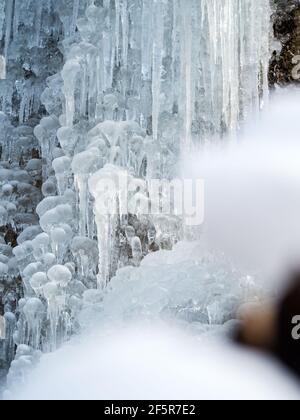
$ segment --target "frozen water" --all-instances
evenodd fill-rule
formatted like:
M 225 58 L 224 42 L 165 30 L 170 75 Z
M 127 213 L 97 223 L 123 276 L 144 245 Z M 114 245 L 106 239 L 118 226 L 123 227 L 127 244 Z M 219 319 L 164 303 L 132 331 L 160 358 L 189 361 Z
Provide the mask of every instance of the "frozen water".
M 62 204 L 57 206 L 53 209 L 49 210 L 41 217 L 40 222 L 42 229 L 46 232 L 51 232 L 51 230 L 55 228 L 60 226 L 61 224 L 65 224 L 72 223 L 73 218 L 73 214 L 72 207 L 68 204 Z
M 38 296 L 42 293 L 42 288 L 48 281 L 48 279 L 46 273 L 40 272 L 38 273 L 36 273 L 31 277 L 30 284 L 32 288 Z
M 6 264 L 2 262 L 0 262 L 0 277 L 3 279 L 8 273 L 8 268 L 7 264 Z
M 71 281 L 72 277 L 72 275 L 70 271 L 67 267 L 60 265 L 54 265 L 47 273 L 47 275 L 51 282 L 56 283 L 61 287 L 66 287 L 69 282 Z
M 5 300 L 7 309 L 19 315 L 12 324 L 8 342 L 10 359 L 13 346 L 12 336 L 19 346 L 10 381 L 18 370 L 22 372 L 36 360 L 37 350 L 53 350 L 76 329 L 85 312 L 113 308 L 117 314 L 130 312 L 131 298 L 125 303 L 120 300 L 130 289 L 130 284 L 136 288 L 134 302 L 145 293 L 145 308 L 133 308 L 136 313 L 172 314 L 206 323 L 219 324 L 230 318 L 237 303 L 232 296 L 243 297 L 244 291 L 237 286 L 237 274 L 225 271 L 236 280 L 231 284 L 221 269 L 211 282 L 205 302 L 197 295 L 198 288 L 206 287 L 205 269 L 213 273 L 215 261 L 199 271 L 191 261 L 180 267 L 174 259 L 163 273 L 160 268 L 171 255 L 163 252 L 143 260 L 148 253 L 171 248 L 183 237 L 182 221 L 177 217 L 148 217 L 143 212 L 149 206 L 148 181 L 153 178 L 170 179 L 178 175 L 180 153 L 201 143 L 236 135 L 237 128 L 252 114 L 256 114 L 267 100 L 268 93 L 267 72 L 269 56 L 269 1 L 194 0 L 184 1 L 115 0 L 98 2 L 87 0 L 37 0 L 7 0 L 5 9 L 0 7 L 0 34 L 7 65 L 7 79 L 0 81 L 1 162 L 0 167 L 0 228 L 8 231 L 0 249 L 0 253 L 10 260 L 1 260 L 3 276 L 23 282 L 24 298 L 16 305 L 23 292 L 19 286 L 8 300 L 6 290 L 0 298 Z M 128 175 L 132 187 L 130 215 L 122 212 L 122 194 L 113 197 L 99 190 L 99 182 L 106 177 L 113 181 Z M 115 215 L 101 212 L 108 199 L 115 206 Z M 178 270 L 191 292 L 181 293 Z M 173 253 L 179 261 L 182 248 L 178 246 Z M 157 283 L 156 276 L 162 276 L 162 286 Z M 187 280 L 183 270 L 193 273 Z M 213 296 L 213 289 L 219 293 L 217 300 Z M 173 297 L 171 285 L 178 300 Z
M 104 295 L 104 299 L 96 300 L 94 309 L 90 299 L 84 299 L 84 304 L 79 319 L 85 329 L 97 323 L 109 326 L 112 321 L 119 323 L 141 320 L 176 320 L 180 323 L 186 323 L 186 327 L 197 330 L 200 325 L 222 325 L 231 320 L 235 319 L 237 309 L 243 302 L 254 301 L 259 301 L 264 298 L 266 291 L 262 284 L 236 270 L 221 254 L 214 256 L 206 252 L 200 242 L 183 242 L 176 245 L 172 251 L 161 251 L 148 255 L 138 268 L 132 267 L 127 267 L 120 269 L 110 283 Z M 138 242 L 135 249 L 137 254 L 136 259 L 140 256 L 140 246 Z
M 55 159 L 53 161 L 52 165 L 55 172 L 56 178 L 57 179 L 58 191 L 60 195 L 63 195 L 65 191 L 68 187 L 68 179 L 70 175 L 71 164 L 71 160 L 66 156 L 62 156 Z

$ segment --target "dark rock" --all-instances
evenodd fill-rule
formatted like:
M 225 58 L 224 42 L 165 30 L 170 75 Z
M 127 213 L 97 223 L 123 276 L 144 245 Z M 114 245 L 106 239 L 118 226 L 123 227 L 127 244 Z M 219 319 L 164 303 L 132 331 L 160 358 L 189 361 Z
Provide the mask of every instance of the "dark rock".
M 293 71 L 298 63 L 300 63 L 300 4 L 298 0 L 280 0 L 275 1 L 276 9 L 273 15 L 273 22 L 274 36 L 282 44 L 282 49 L 280 52 L 276 51 L 273 52 L 270 62 L 269 75 L 269 82 L 271 89 L 276 83 L 283 86 L 291 83 L 295 84 L 300 83 L 300 73 L 298 79 Z

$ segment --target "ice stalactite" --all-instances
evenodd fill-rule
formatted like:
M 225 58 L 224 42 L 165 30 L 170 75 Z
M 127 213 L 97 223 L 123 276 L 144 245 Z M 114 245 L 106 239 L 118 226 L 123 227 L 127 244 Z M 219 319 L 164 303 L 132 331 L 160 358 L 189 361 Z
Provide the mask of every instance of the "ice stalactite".
M 181 10 L 183 10 L 182 19 L 182 38 L 183 40 L 181 48 L 182 48 L 181 55 L 182 53 L 182 73 L 184 74 L 185 84 L 183 84 L 183 99 L 182 97 L 183 105 L 183 139 L 185 147 L 189 147 L 189 144 L 191 140 L 191 136 L 193 112 L 192 106 L 193 102 L 192 94 L 195 88 L 192 86 L 193 68 L 194 64 L 192 59 L 193 37 L 193 24 L 192 19 L 193 13 L 192 4 L 189 0 L 185 7 L 184 2 L 181 2 Z
M 0 39 L 3 39 L 4 30 L 5 16 L 5 4 L 6 6 L 5 0 L 1 0 L 0 3 Z
M 79 11 L 80 0 L 74 0 L 73 7 L 72 23 L 71 26 L 70 34 L 73 35 L 75 34 L 77 22 Z
M 141 15 L 142 23 L 142 38 L 141 57 L 142 73 L 142 77 L 145 82 L 148 81 L 150 82 L 152 77 L 151 72 L 152 65 L 151 60 L 152 55 L 151 52 L 152 43 L 151 38 L 149 35 L 152 31 L 153 26 L 152 15 L 152 1 L 148 1 L 144 0 L 142 6 L 142 17 Z
M 15 345 L 13 337 L 16 325 L 16 315 L 11 312 L 6 312 L 5 315 L 5 337 L 9 337 L 8 338 L 5 343 L 5 351 L 6 359 L 10 362 L 12 362 L 14 358 L 14 351 Z
M 161 83 L 163 67 L 162 65 L 163 53 L 164 19 L 165 14 L 163 9 L 164 7 L 164 3 L 158 1 L 154 1 L 154 8 L 153 27 L 156 29 L 154 33 L 153 43 L 152 78 L 152 123 L 153 137 L 154 141 L 158 141 L 159 118 L 160 114 L 161 92 Z
M 19 30 L 20 18 L 20 4 L 19 4 L 21 0 L 15 0 L 14 7 L 14 16 L 13 29 L 13 33 L 14 39 L 16 39 L 18 35 Z
M 77 80 L 81 69 L 79 63 L 74 60 L 72 61 L 68 61 L 63 70 L 62 75 L 64 82 L 64 91 L 66 99 L 66 126 L 72 127 L 74 122 L 75 108 L 75 92 Z
M 145 186 L 141 181 L 133 177 L 123 169 L 117 166 L 111 164 L 107 164 L 100 170 L 94 173 L 89 180 L 89 189 L 95 201 L 94 212 L 97 229 L 99 253 L 99 263 L 98 286 L 101 290 L 107 286 L 111 278 L 122 264 L 126 265 L 126 261 L 122 259 L 126 256 L 122 254 L 122 237 L 125 239 L 130 249 L 132 265 L 138 265 L 142 259 L 143 253 L 141 240 L 136 234 L 136 230 L 133 226 L 128 224 L 126 209 L 128 204 L 127 200 L 132 203 L 137 204 L 132 206 L 132 214 L 137 214 L 136 223 L 140 215 L 147 214 L 143 211 L 148 205 L 148 197 L 144 194 Z M 129 187 L 131 191 L 131 195 L 127 197 L 127 188 Z M 140 220 L 139 226 L 141 229 L 142 225 Z
M 32 297 L 24 301 L 24 306 L 22 307 L 22 301 L 21 305 L 22 309 L 22 313 L 26 320 L 26 326 L 27 324 L 26 333 L 26 342 L 30 343 L 31 347 L 38 349 L 40 346 L 41 336 L 41 332 L 43 325 L 44 306 L 42 302 L 39 298 Z
M 74 158 L 72 164 L 72 168 L 74 175 L 75 186 L 78 192 L 79 210 L 79 234 L 82 236 L 92 237 L 92 233 L 91 220 L 92 217 L 89 206 L 89 202 L 88 179 L 95 171 L 101 167 L 102 157 L 100 153 L 98 148 L 92 147 L 84 152 L 77 154 Z
M 6 16 L 5 20 L 6 24 L 5 41 L 4 56 L 7 62 L 8 56 L 8 51 L 9 45 L 11 41 L 11 35 L 13 20 L 13 11 L 14 0 L 7 0 L 6 5 Z
M 107 285 L 111 277 L 111 272 L 113 269 L 114 252 L 118 252 L 115 241 L 117 240 L 116 236 L 118 229 L 118 224 L 120 221 L 118 220 L 119 212 L 118 213 L 119 199 L 118 192 L 113 190 L 112 191 L 99 189 L 99 185 L 103 179 L 106 183 L 108 180 L 118 183 L 118 168 L 113 166 L 107 166 L 90 177 L 89 184 L 89 188 L 95 200 L 95 219 L 97 227 L 98 238 L 99 256 L 101 255 L 99 262 L 98 287 L 103 290 Z
M 53 152 L 55 148 L 56 144 L 56 139 L 57 131 L 59 127 L 59 121 L 53 114 L 52 116 L 43 118 L 38 126 L 35 126 L 34 133 L 39 142 L 42 154 L 43 170 L 43 179 L 46 180 L 49 178 L 51 171 L 51 163 L 53 159 Z
M 116 65 L 118 66 L 120 63 L 120 29 L 121 9 L 121 0 L 115 0 L 115 10 L 116 16 L 115 21 L 116 19 L 115 26 L 115 53 Z
M 44 7 L 43 0 L 42 0 L 38 2 L 37 6 L 36 15 L 36 19 L 35 24 L 36 28 L 35 30 L 36 38 L 35 43 L 36 41 L 36 46 L 39 46 L 40 40 L 40 36 L 42 21 L 43 5 Z

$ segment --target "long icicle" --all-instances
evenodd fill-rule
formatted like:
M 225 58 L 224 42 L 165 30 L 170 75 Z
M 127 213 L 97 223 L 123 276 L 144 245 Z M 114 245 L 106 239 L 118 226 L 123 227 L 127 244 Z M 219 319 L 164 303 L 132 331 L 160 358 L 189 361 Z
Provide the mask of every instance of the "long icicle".
M 6 26 L 5 41 L 5 45 L 4 54 L 6 62 L 7 62 L 8 54 L 8 50 L 10 43 L 12 26 L 13 16 L 13 10 L 14 0 L 7 0 L 6 7 Z

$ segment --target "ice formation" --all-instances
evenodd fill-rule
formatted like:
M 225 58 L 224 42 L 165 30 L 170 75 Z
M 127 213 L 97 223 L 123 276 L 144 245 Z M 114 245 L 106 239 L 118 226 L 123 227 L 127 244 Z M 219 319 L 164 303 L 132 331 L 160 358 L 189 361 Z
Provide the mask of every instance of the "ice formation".
M 129 266 L 120 269 L 105 291 L 89 290 L 84 293 L 83 298 L 84 303 L 78 317 L 80 323 L 83 329 L 87 330 L 95 328 L 110 328 L 113 324 L 118 326 L 138 320 L 156 322 L 163 320 L 176 321 L 192 331 L 212 332 L 227 323 L 229 329 L 239 307 L 243 302 L 258 301 L 263 298 L 264 292 L 259 284 L 253 277 L 244 275 L 232 266 L 222 254 L 213 255 L 205 251 L 201 243 L 197 241 L 189 242 L 184 241 L 175 245 L 172 251 L 163 250 L 150 254 L 144 258 L 139 267 Z
M 10 363 L 14 356 L 14 344 L 18 345 L 17 356 L 10 371 L 12 375 L 33 363 L 40 351 L 53 350 L 79 327 L 78 317 L 82 308 L 101 301 L 103 291 L 115 275 L 118 282 L 132 282 L 131 277 L 145 256 L 153 251 L 171 249 L 180 238 L 181 220 L 173 216 L 162 218 L 145 216 L 141 208 L 129 214 L 116 211 L 113 216 L 99 211 L 104 195 L 98 192 L 97 182 L 104 176 L 112 180 L 126 172 L 136 187 L 132 194 L 147 206 L 148 179 L 170 179 L 177 175 L 179 153 L 198 144 L 228 136 L 233 138 L 239 126 L 250 114 L 258 112 L 268 97 L 269 23 L 269 0 L 102 0 L 39 0 L 8 0 L 0 3 L 0 36 L 3 42 L 8 78 L 0 81 L 1 160 L 0 165 L 1 202 L 0 207 L 0 225 L 12 234 L 0 239 L 0 307 L 7 320 L 7 338 L 3 345 L 4 360 Z M 202 308 L 198 315 L 193 303 L 177 302 L 167 310 L 180 311 L 177 306 L 187 304 L 185 316 L 204 316 L 206 322 L 216 323 L 215 301 L 196 303 Z M 122 203 L 117 195 L 113 200 L 117 211 Z

